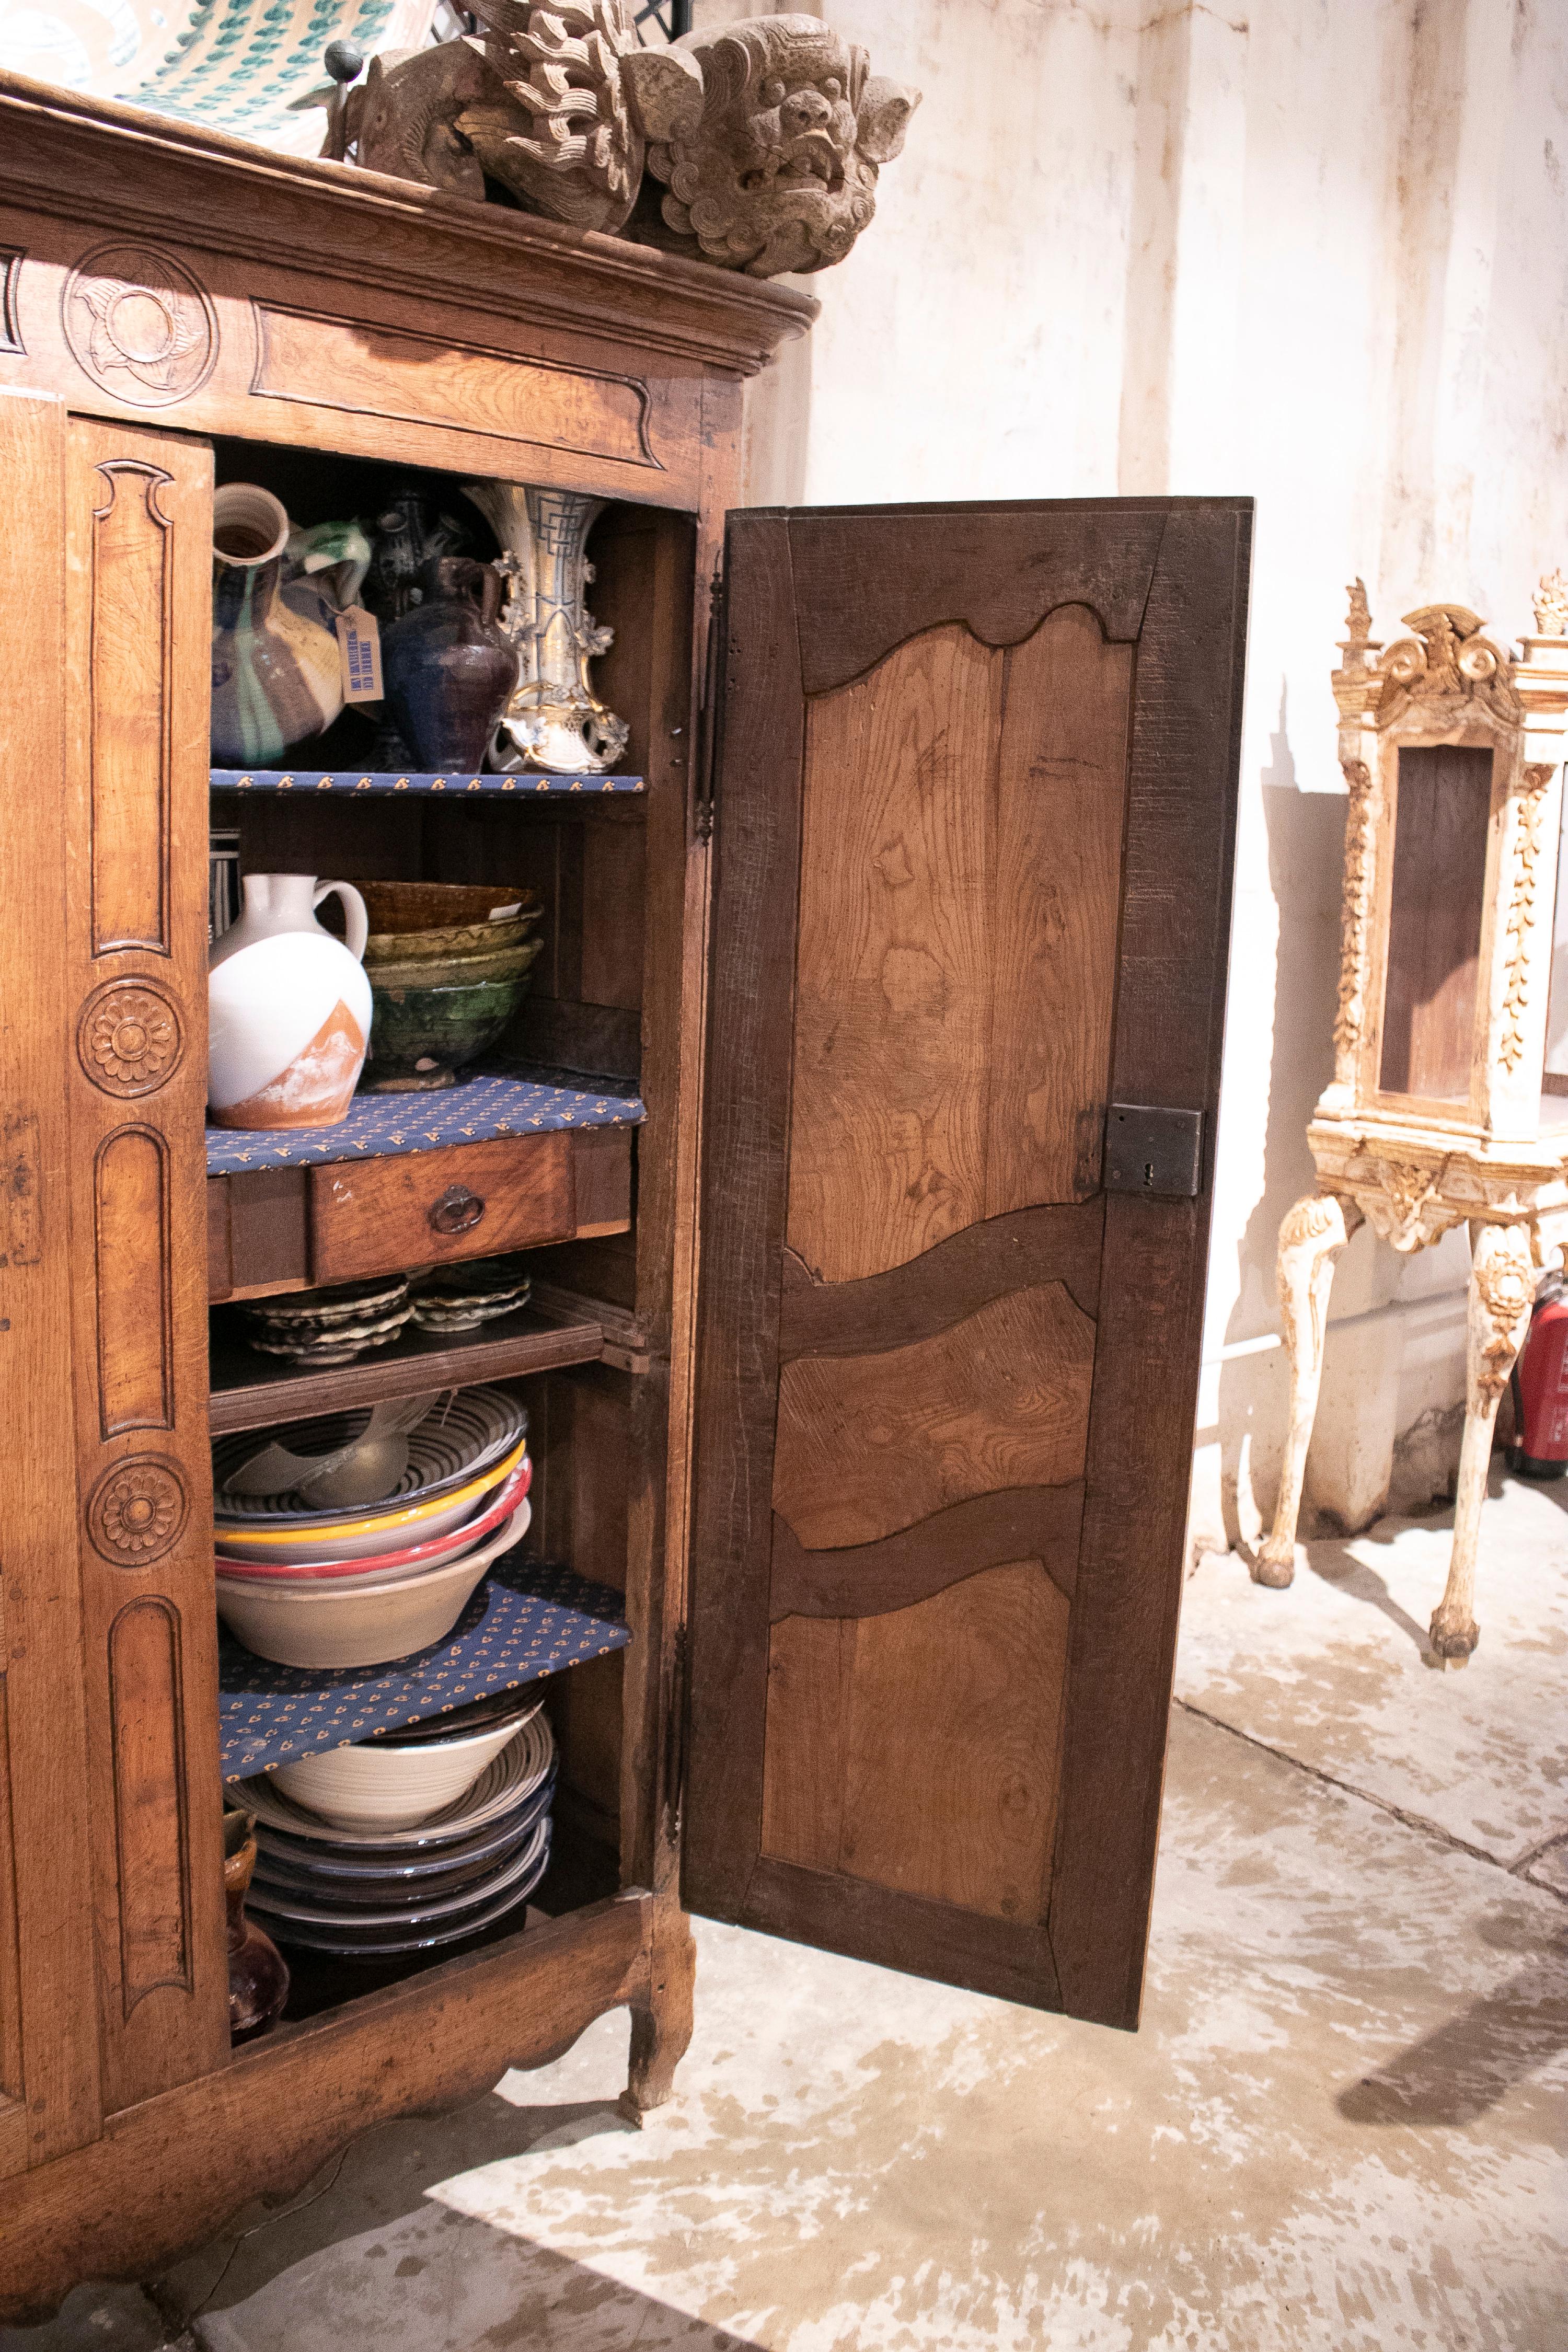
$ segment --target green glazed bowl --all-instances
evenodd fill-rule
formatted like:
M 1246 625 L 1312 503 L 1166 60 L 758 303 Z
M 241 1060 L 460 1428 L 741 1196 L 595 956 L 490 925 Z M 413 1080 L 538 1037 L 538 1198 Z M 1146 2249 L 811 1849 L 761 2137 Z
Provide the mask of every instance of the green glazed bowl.
M 383 987 L 372 975 L 373 1016 L 370 1046 L 361 1082 L 362 1090 L 371 1092 L 429 1091 L 452 1087 L 457 1071 L 473 1060 L 500 1035 L 527 992 L 531 974 L 526 969 L 508 977 L 463 985 Z

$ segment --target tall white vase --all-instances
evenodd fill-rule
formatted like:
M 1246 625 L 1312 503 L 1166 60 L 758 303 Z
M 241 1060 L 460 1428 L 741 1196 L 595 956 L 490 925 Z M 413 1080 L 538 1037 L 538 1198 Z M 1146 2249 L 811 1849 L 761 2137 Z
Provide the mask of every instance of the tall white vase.
M 589 662 L 613 643 L 613 630 L 596 625 L 585 606 L 585 592 L 595 574 L 584 553 L 589 530 L 606 501 L 568 491 L 488 482 L 465 484 L 465 491 L 492 525 L 503 551 L 496 567 L 508 581 L 509 593 L 500 625 L 522 655 L 519 684 L 491 741 L 490 763 L 503 772 L 530 767 L 555 773 L 604 772 L 613 769 L 626 750 L 630 729 L 596 697 L 590 681 Z
M 242 917 L 214 944 L 209 961 L 209 1110 L 216 1125 L 240 1129 L 283 1129 L 338 1124 L 346 1115 L 364 1061 L 371 1032 L 372 993 L 362 962 L 368 929 L 364 902 L 353 885 L 292 874 L 253 874 L 245 877 Z M 315 919 L 313 908 L 335 892 L 346 910 L 347 944 L 332 937 Z

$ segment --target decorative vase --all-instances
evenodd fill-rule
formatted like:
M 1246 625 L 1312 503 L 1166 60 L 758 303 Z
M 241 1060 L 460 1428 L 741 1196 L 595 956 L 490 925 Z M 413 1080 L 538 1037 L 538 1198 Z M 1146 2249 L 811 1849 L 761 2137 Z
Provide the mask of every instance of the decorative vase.
M 352 885 L 293 874 L 252 874 L 243 878 L 243 914 L 216 943 L 209 958 L 209 1108 L 216 1125 L 240 1129 L 294 1129 L 334 1125 L 346 1116 L 366 1054 L 372 1021 L 371 988 L 361 964 L 368 929 L 363 901 Z M 334 892 L 345 906 L 347 943 L 334 938 L 314 920 L 314 908 Z
M 291 524 L 280 501 L 258 485 L 237 484 L 218 488 L 214 497 L 214 624 L 212 667 L 211 744 L 216 763 L 246 767 L 276 765 L 291 746 L 319 735 L 338 717 L 343 703 L 340 647 L 332 623 L 337 600 L 324 582 L 308 577 L 285 582 Z M 357 589 L 356 560 L 334 573 L 333 585 Z
M 247 2039 L 265 2032 L 278 2018 L 287 2001 L 290 1980 L 288 1966 L 271 1938 L 247 1916 L 244 1906 L 258 1853 L 254 1834 L 254 1817 L 237 1809 L 224 1813 L 225 1882 L 231 2040 Z
M 388 702 L 399 730 L 422 772 L 475 772 L 517 683 L 521 657 L 498 624 L 502 582 L 495 567 L 465 558 L 446 556 L 426 561 L 418 576 L 421 601 L 386 631 L 383 642 L 383 673 Z
M 614 630 L 597 625 L 585 607 L 585 591 L 595 576 L 584 553 L 590 528 L 606 502 L 570 491 L 500 483 L 465 484 L 465 494 L 486 514 L 504 551 L 495 568 L 509 581 L 509 595 L 501 627 L 521 654 L 521 676 L 490 747 L 491 766 L 503 772 L 531 767 L 552 772 L 603 772 L 613 769 L 625 752 L 630 729 L 595 695 L 588 664 L 613 643 Z

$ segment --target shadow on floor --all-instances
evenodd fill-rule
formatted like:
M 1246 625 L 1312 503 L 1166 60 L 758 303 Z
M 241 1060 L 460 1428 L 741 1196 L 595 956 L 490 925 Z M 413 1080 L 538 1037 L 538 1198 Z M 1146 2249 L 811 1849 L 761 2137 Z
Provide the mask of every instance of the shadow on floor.
M 424 2352 L 439 2352 L 448 2311 L 458 2341 L 506 2352 L 756 2352 L 750 2341 L 704 2323 L 565 2257 L 438 2202 L 430 2194 L 440 2183 L 536 2148 L 634 2130 L 610 2101 L 529 2107 L 491 2094 L 442 2116 L 408 2118 L 376 2128 L 352 2145 L 296 2197 L 274 2212 L 257 2203 L 219 2239 L 157 2282 L 149 2292 L 173 2333 L 184 2329 L 231 2352 L 318 2352 L 353 2335 L 383 2333 L 388 2345 L 407 2343 L 415 2326 Z M 317 2263 L 308 2298 L 266 2292 L 301 2265 Z M 502 2307 L 476 2315 L 466 2308 L 469 2287 L 479 2278 L 489 2283 Z
M 1335 2102 L 1340 2113 L 1353 2124 L 1463 2126 L 1494 2107 L 1513 2088 L 1568 2048 L 1568 1930 L 1542 1937 L 1540 1921 L 1504 1912 L 1479 1925 L 1483 1939 L 1501 1948 L 1529 1951 L 1531 1958 L 1520 1973 L 1469 2005 L 1384 2067 L 1342 2092 Z

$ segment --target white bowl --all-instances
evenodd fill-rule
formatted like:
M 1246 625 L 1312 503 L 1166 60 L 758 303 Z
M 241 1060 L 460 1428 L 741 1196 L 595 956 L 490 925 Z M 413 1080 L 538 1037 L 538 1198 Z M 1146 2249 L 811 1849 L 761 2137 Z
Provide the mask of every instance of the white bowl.
M 393 1662 L 439 1641 L 449 1632 L 490 1563 L 519 1542 L 530 1525 L 531 1507 L 527 1499 L 486 1544 L 454 1561 L 410 1577 L 367 1581 L 354 1578 L 350 1591 L 332 1583 L 302 1591 L 291 1586 L 216 1578 L 217 1612 L 245 1646 L 268 1660 L 302 1668 L 361 1666 Z
M 411 1827 L 461 1797 L 493 1758 L 513 1740 L 528 1717 L 522 1715 L 472 1734 L 402 1748 L 353 1743 L 274 1769 L 270 1778 L 287 1795 L 331 1824 L 353 1830 Z

